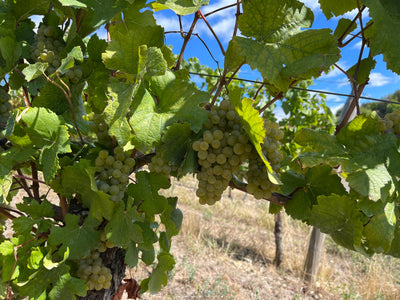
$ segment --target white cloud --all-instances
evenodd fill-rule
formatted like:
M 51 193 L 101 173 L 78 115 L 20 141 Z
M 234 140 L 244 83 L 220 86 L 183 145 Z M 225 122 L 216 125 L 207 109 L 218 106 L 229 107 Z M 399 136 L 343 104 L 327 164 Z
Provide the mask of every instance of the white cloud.
M 318 0 L 299 0 L 302 2 L 313 11 L 316 12 L 318 9 L 319 11 L 320 6 L 318 2 Z
M 333 115 L 336 115 L 337 111 L 343 108 L 343 104 L 339 104 L 341 105 L 338 105 L 330 107 L 331 111 L 332 111 Z
M 352 46 L 351 48 L 354 49 L 360 50 L 362 45 L 362 41 L 361 40 L 359 41 Z
M 348 12 L 347 12 L 341 16 L 334 17 L 333 20 L 338 20 L 340 18 L 346 18 L 351 19 L 351 20 L 355 18 L 358 13 L 358 8 L 356 8 L 352 10 Z M 362 12 L 363 20 L 367 18 L 369 18 L 369 9 L 367 8 L 363 10 L 363 14 Z
M 285 114 L 281 106 L 276 106 L 276 109 L 275 107 L 274 111 L 275 116 L 279 122 L 281 120 L 283 119 L 288 117 L 289 116 Z
M 166 17 L 159 14 L 157 14 L 155 15 L 157 24 L 163 27 L 165 31 L 173 31 L 180 30 L 178 18 L 176 17 Z
M 376 72 L 372 72 L 369 77 L 370 78 L 370 82 L 369 80 L 370 87 L 378 87 L 386 85 L 392 82 L 392 78 L 383 75 L 383 74 Z

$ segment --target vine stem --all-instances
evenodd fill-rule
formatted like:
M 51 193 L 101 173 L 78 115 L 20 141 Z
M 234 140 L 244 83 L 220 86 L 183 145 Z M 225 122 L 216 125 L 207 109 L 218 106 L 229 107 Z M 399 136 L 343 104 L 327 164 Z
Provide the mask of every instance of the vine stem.
M 65 197 L 64 197 L 59 194 L 58 193 L 59 200 L 60 198 L 60 203 L 62 214 L 63 221 L 65 218 L 65 216 L 68 212 L 69 211 L 68 204 Z
M 256 92 L 255 96 L 253 97 L 253 101 L 255 101 L 258 96 L 259 92 L 260 93 L 264 86 L 264 83 L 262 83 L 259 88 Z
M 201 10 L 198 10 L 198 13 L 205 23 L 211 32 L 213 36 L 214 36 L 220 48 L 223 55 L 225 56 L 225 51 L 220 40 L 219 39 L 212 27 L 209 23 L 206 18 L 202 13 Z
M 176 66 L 175 65 L 174 70 L 179 70 L 183 57 L 186 47 L 189 41 L 194 29 L 197 22 L 200 17 L 198 13 L 195 13 L 193 21 L 189 30 L 186 36 L 185 36 L 183 44 L 180 52 Z
M 236 6 L 237 6 L 236 16 L 234 28 L 233 35 L 234 38 L 237 34 L 238 28 L 238 23 L 239 17 L 241 14 L 240 9 L 240 5 L 241 1 L 239 0 L 237 0 Z
M 338 134 L 340 131 L 349 121 L 354 109 L 357 108 L 357 114 L 361 113 L 360 112 L 359 105 L 359 100 L 362 93 L 368 81 L 368 79 L 362 84 L 358 86 L 357 85 L 358 73 L 361 62 L 364 49 L 365 45 L 365 39 L 363 38 L 362 42 L 362 46 L 360 50 L 359 56 L 352 82 L 352 86 L 354 95 L 352 102 L 351 102 L 347 111 L 345 115 L 341 121 L 337 126 L 336 129 L 335 134 Z
M 338 41 L 339 47 L 343 47 L 347 45 L 350 42 L 348 41 L 347 40 L 345 44 L 342 43 L 345 36 L 350 32 L 348 32 L 352 26 L 356 21 L 359 16 L 365 8 L 365 5 L 357 14 L 353 19 L 349 25 L 345 30 L 343 34 L 338 38 Z M 357 33 L 356 37 L 358 35 Z
M 30 164 L 31 164 L 32 176 L 32 186 L 33 194 L 36 200 L 40 202 L 39 184 L 37 168 L 35 162 L 32 161 Z
M 227 5 L 223 7 L 217 9 L 208 13 L 204 14 L 205 17 L 209 17 L 208 16 L 223 10 L 233 7 L 237 5 L 236 3 L 228 5 Z M 240 2 L 242 1 L 238 0 L 238 3 L 242 3 Z
M 5 208 L 1 207 L 0 208 L 0 215 L 2 215 L 2 216 L 7 218 L 8 219 L 12 220 L 16 218 L 16 217 L 11 214 L 7 211 L 5 211 Z
M 203 38 L 202 39 L 198 33 L 192 33 L 192 35 L 197 37 L 205 47 L 207 51 L 211 57 L 213 61 L 217 64 L 217 65 L 219 69 L 219 62 L 216 60 L 207 44 L 206 43 Z M 183 36 L 188 33 L 184 31 L 167 31 L 163 33 L 165 34 L 176 33 L 182 34 L 181 35 Z
M 60 80 L 61 84 L 65 87 L 67 91 L 65 91 L 63 87 L 59 84 L 53 80 L 51 79 L 44 73 L 43 74 L 48 81 L 52 84 L 59 88 L 63 93 L 67 100 L 69 104 L 72 116 L 72 120 L 74 124 L 76 130 L 78 134 L 82 144 L 84 144 L 85 143 L 77 124 L 74 108 L 71 100 L 72 96 L 69 86 L 61 79 L 58 72 L 56 72 L 56 77 Z
M 284 206 L 285 205 L 287 201 L 291 199 L 291 197 L 287 196 L 277 193 L 272 193 L 271 197 L 264 200 L 268 200 L 270 202 L 280 206 Z M 230 187 L 234 188 L 247 193 L 247 188 L 246 190 L 247 184 L 245 184 L 242 186 L 235 185 L 234 182 L 231 181 L 229 184 Z
M 14 176 L 14 177 L 19 178 L 25 180 L 31 180 L 29 181 L 40 183 L 45 184 L 47 183 L 38 179 L 33 178 L 24 176 L 22 173 L 21 174 L 15 175 Z
M 1 207 L 0 205 L 0 209 L 7 211 L 9 211 L 17 214 L 21 216 L 25 216 L 25 214 L 17 210 L 11 208 L 5 207 Z
M 31 107 L 31 104 L 29 100 L 29 96 L 27 88 L 24 85 L 22 89 L 23 91 L 23 97 L 26 107 Z
M 23 188 L 30 198 L 34 198 L 26 181 L 26 179 L 25 177 L 20 169 L 17 169 L 17 171 L 18 175 L 14 174 L 13 177 Z M 21 179 L 21 181 L 20 182 L 17 178 Z
M 282 92 L 278 94 L 275 98 L 270 101 L 263 107 L 259 110 L 260 115 L 262 113 L 269 107 L 274 103 L 279 100 L 283 98 L 284 95 L 283 92 Z

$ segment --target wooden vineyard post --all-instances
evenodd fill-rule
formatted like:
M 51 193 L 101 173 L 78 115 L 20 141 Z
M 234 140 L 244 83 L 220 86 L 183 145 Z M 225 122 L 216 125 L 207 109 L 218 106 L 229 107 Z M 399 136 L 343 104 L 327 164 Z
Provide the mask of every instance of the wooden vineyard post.
M 317 277 L 320 259 L 324 241 L 325 239 L 325 234 L 321 232 L 317 227 L 313 227 L 311 234 L 310 240 L 307 253 L 304 269 L 304 280 L 309 283 L 315 282 Z
M 275 242 L 276 252 L 274 262 L 275 266 L 278 267 L 280 266 L 283 260 L 283 248 L 282 241 L 283 227 L 282 212 L 281 212 L 275 215 L 275 229 L 274 227 Z

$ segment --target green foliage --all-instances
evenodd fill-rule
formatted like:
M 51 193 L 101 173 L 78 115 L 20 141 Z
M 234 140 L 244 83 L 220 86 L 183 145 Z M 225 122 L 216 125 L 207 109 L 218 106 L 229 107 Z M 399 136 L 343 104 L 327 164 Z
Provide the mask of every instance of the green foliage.
M 229 71 L 234 71 L 244 62 L 248 63 L 252 69 L 258 68 L 267 84 L 267 89 L 274 95 L 287 91 L 290 85 L 298 80 L 308 79 L 312 77 L 318 77 L 321 72 L 326 70 L 340 58 L 335 39 L 327 29 L 301 31 L 301 28 L 307 28 L 312 25 L 313 17 L 312 12 L 298 1 L 260 1 L 245 1 L 243 7 L 244 13 L 239 19 L 239 28 L 245 37 L 234 37 L 228 47 L 225 65 Z
M 203 172 L 204 195 L 210 195 L 217 186 L 208 172 L 224 173 L 225 182 L 220 191 L 229 185 L 236 185 L 262 199 L 261 189 L 270 190 L 271 186 L 289 198 L 284 208 L 288 214 L 330 234 L 337 243 L 365 254 L 384 253 L 400 258 L 400 228 L 398 217 L 400 162 L 398 128 L 381 132 L 377 114 L 362 114 L 333 135 L 335 121 L 322 95 L 312 95 L 306 91 L 314 79 L 339 60 L 343 39 L 357 27 L 350 19 L 340 19 L 333 34 L 326 28 L 310 31 L 314 18 L 310 9 L 297 0 L 244 0 L 240 3 L 243 13 L 237 18 L 241 36 L 234 36 L 229 43 L 224 62 L 224 70 L 201 65 L 196 57 L 181 61 L 164 42 L 164 29 L 156 24 L 153 12 L 168 8 L 178 15 L 195 14 L 209 0 L 107 0 L 1 1 L 0 8 L 0 130 L 0 216 L 11 216 L 13 229 L 12 237 L 0 235 L 0 294 L 3 298 L 8 284 L 17 298 L 44 299 L 77 299 L 109 285 L 95 285 L 97 281 L 88 279 L 79 264 L 91 255 L 101 264 L 108 264 L 102 259 L 118 248 L 123 250 L 125 263 L 132 268 L 141 261 L 154 268 L 147 278 L 140 278 L 142 292 L 157 293 L 166 283 L 176 261 L 170 253 L 172 238 L 180 232 L 183 218 L 176 197 L 164 197 L 161 190 L 170 188 L 170 178 Z M 358 4 L 368 7 L 371 20 L 364 32 L 365 46 L 370 48 L 371 55 L 359 62 L 356 54 L 354 64 L 347 72 L 358 86 L 365 84 L 375 64 L 375 56 L 382 54 L 389 70 L 400 73 L 398 39 L 392 38 L 400 21 L 398 0 L 378 1 L 363 0 Z M 340 16 L 357 7 L 357 1 L 319 0 L 326 18 Z M 263 86 L 238 81 L 243 63 L 261 72 Z M 280 121 L 280 129 L 274 122 L 273 103 L 280 98 L 286 117 Z M 380 116 L 393 111 L 393 105 L 369 104 L 361 109 L 379 110 Z M 21 214 L 7 208 L 18 190 L 25 195 L 16 208 Z M 150 168 L 150 172 L 142 169 L 153 157 L 162 162 L 165 169 Z M 108 30 L 109 41 L 101 40 L 95 33 L 104 24 Z M 203 137 L 202 150 L 207 156 L 199 163 L 198 151 L 193 151 L 194 141 L 199 148 Z M 245 169 L 259 172 L 256 178 L 242 176 Z M 44 16 L 38 27 L 30 20 L 33 15 Z M 54 202 L 48 200 L 48 187 L 59 197 Z M 211 76 L 195 80 L 189 73 L 203 73 Z M 271 212 L 278 212 L 281 207 L 271 206 Z M 222 104 L 230 110 L 212 108 Z M 398 92 L 389 98 L 398 101 Z M 220 78 L 221 74 L 234 79 Z M 281 144 L 284 156 L 278 151 Z M 94 253 L 96 248 L 105 254 Z

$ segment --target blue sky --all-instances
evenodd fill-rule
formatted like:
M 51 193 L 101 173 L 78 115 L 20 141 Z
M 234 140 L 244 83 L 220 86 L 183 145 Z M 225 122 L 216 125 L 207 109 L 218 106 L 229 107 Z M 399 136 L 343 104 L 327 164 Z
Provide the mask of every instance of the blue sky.
M 395 91 L 400 88 L 400 76 L 386 69 L 386 64 L 382 61 L 382 56 L 378 56 L 376 68 L 371 73 L 369 85 L 365 89 L 363 95 L 368 97 L 381 98 Z M 232 34 L 235 17 L 236 8 L 230 8 L 211 15 L 207 19 L 211 25 L 226 49 Z M 331 72 L 316 79 L 310 88 L 347 94 L 351 92 L 351 87 L 346 76 L 336 68 Z M 192 37 L 185 53 L 185 58 L 197 56 L 202 64 L 206 64 L 213 68 L 217 68 L 217 64 L 214 62 L 204 46 L 197 37 Z M 216 42 L 211 33 L 203 21 L 199 20 L 195 28 L 194 32 L 199 34 L 202 39 L 206 42 L 221 67 L 223 67 L 223 56 Z M 338 63 L 339 66 L 346 70 L 356 63 L 361 45 L 361 40 L 356 38 L 349 45 L 342 49 L 342 57 Z M 319 6 L 318 0 L 300 0 L 313 10 L 315 18 L 313 28 L 319 28 L 328 27 L 334 30 L 339 18 L 331 18 L 328 22 Z M 166 31 L 170 31 L 179 30 L 179 24 L 178 19 L 173 13 L 166 11 L 161 11 L 154 14 L 158 24 L 164 27 Z M 210 0 L 210 5 L 202 7 L 203 14 L 214 10 L 217 8 L 236 3 L 236 0 Z M 174 53 L 178 53 L 181 47 L 183 40 L 179 34 L 170 33 L 166 35 L 166 43 L 173 46 Z M 327 95 L 327 101 L 332 110 L 335 111 L 346 101 L 346 97 Z M 249 67 L 245 67 L 241 71 L 239 76 L 245 78 L 252 79 L 261 78 L 257 72 L 252 71 Z M 188 31 L 194 16 L 187 16 L 183 18 L 183 27 L 185 31 Z M 347 18 L 352 19 L 357 13 L 355 10 L 346 14 Z M 368 20 L 368 12 L 364 11 L 365 16 L 364 22 Z

